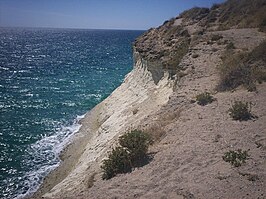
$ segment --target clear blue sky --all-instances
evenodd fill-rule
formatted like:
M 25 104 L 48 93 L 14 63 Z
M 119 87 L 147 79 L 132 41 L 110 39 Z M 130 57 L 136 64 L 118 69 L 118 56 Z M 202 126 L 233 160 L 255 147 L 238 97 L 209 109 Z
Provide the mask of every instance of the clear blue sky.
M 147 29 L 152 27 L 156 27 L 161 24 L 166 20 L 176 16 L 181 12 L 189 8 L 196 6 L 205 7 L 209 7 L 214 3 L 219 3 L 225 0 L 0 0 L 0 26 L 44 27 L 65 28 L 81 28 L 104 29 Z

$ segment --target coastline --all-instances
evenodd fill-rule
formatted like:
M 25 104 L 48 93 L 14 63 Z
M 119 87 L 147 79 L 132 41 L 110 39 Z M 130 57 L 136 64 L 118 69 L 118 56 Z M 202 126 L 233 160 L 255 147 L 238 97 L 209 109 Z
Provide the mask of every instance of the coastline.
M 30 196 L 24 197 L 27 199 L 37 199 L 42 197 L 42 195 L 50 191 L 54 186 L 62 181 L 71 171 L 75 167 L 76 161 L 81 155 L 89 139 L 93 136 L 93 132 L 95 132 L 95 128 L 97 124 L 97 112 L 102 102 L 101 102 L 86 113 L 84 117 L 80 121 L 81 126 L 79 130 L 74 134 L 72 139 L 64 148 L 61 152 L 59 156 L 61 161 L 58 167 L 51 171 L 44 179 L 37 191 Z
M 151 115 L 159 110 L 162 106 L 168 102 L 169 98 L 173 91 L 173 82 L 168 80 L 169 72 L 161 70 L 163 74 L 159 74 L 161 78 L 157 85 L 154 79 L 157 74 L 152 74 L 154 63 L 151 64 L 141 58 L 135 50 L 134 53 L 135 63 L 132 71 L 127 74 L 122 84 L 111 93 L 108 97 L 93 108 L 93 109 L 86 113 L 85 117 L 81 121 L 81 128 L 73 137 L 71 142 L 60 154 L 61 163 L 57 168 L 47 175 L 37 191 L 29 199 L 46 198 L 60 198 L 66 195 L 74 195 L 88 189 L 88 184 L 91 177 L 99 173 L 102 159 L 105 158 L 108 152 L 116 143 L 117 137 L 131 129 L 143 127 L 143 121 Z M 95 177 L 100 179 L 100 174 Z

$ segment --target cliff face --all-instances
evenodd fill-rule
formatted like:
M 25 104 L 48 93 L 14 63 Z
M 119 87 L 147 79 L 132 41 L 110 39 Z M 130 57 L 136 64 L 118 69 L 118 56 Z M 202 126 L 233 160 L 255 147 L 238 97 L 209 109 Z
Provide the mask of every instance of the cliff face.
M 123 83 L 106 99 L 87 114 L 82 122 L 82 126 L 75 138 L 62 155 L 62 165 L 48 177 L 40 190 L 35 196 L 38 198 L 42 195 L 47 198 L 246 198 L 265 197 L 266 172 L 265 168 L 266 126 L 266 83 L 257 84 L 257 92 L 249 92 L 244 88 L 240 86 L 233 92 L 218 93 L 216 89 L 220 79 L 220 69 L 223 64 L 223 57 L 228 50 L 229 43 L 235 47 L 229 53 L 250 52 L 264 41 L 266 37 L 261 28 L 263 19 L 256 19 L 252 25 L 240 25 L 251 19 L 255 9 L 260 13 L 265 9 L 265 1 L 256 0 L 252 3 L 253 7 L 249 9 L 245 0 L 238 4 L 238 9 L 242 11 L 246 10 L 244 17 L 231 23 L 225 18 L 238 19 L 241 13 L 227 16 L 233 5 L 240 2 L 231 0 L 221 5 L 216 5 L 211 8 L 194 8 L 183 13 L 179 16 L 166 22 L 161 26 L 155 29 L 151 29 L 137 39 L 134 45 L 134 68 L 126 77 Z M 119 136 L 131 129 L 141 129 L 150 133 L 156 140 L 155 144 L 149 150 L 153 158 L 150 163 L 127 174 L 119 175 L 108 181 L 101 180 L 101 162 L 116 143 Z M 228 114 L 228 110 L 235 99 L 253 102 L 256 104 L 251 111 L 258 117 L 253 121 L 247 121 L 243 123 L 233 121 Z M 250 150 L 251 160 L 239 168 L 233 168 L 221 158 L 225 151 L 239 149 Z M 205 91 L 212 93 L 216 100 L 211 104 L 204 107 L 200 106 L 194 102 L 196 95 Z
M 61 197 L 65 195 L 71 195 L 83 190 L 87 190 L 87 182 L 90 175 L 100 170 L 99 166 L 102 160 L 116 143 L 118 136 L 131 129 L 139 128 L 142 124 L 143 120 L 159 110 L 168 100 L 173 91 L 173 82 L 168 79 L 169 75 L 167 71 L 163 71 L 159 64 L 151 63 L 140 57 L 139 53 L 134 50 L 134 55 L 135 61 L 133 70 L 127 75 L 122 85 L 115 90 L 110 96 L 88 113 L 82 121 L 82 126 L 74 141 L 65 151 L 62 156 L 63 160 L 62 166 L 46 179 L 47 182 L 56 180 L 58 184 L 43 196 L 50 197 Z M 50 185 L 50 187 L 42 187 L 44 193 L 54 185 Z M 58 179 L 50 180 L 56 175 Z

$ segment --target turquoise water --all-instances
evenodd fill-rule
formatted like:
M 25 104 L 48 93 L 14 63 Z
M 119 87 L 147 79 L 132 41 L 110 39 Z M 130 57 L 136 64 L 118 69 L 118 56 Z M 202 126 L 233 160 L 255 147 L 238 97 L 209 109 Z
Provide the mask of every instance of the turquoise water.
M 0 198 L 20 198 L 35 191 L 45 176 L 59 164 L 59 153 L 69 141 L 74 132 L 80 128 L 78 121 L 85 113 L 110 94 L 122 81 L 124 77 L 132 68 L 132 43 L 143 31 L 95 30 L 46 29 L 0 28 L 0 152 Z

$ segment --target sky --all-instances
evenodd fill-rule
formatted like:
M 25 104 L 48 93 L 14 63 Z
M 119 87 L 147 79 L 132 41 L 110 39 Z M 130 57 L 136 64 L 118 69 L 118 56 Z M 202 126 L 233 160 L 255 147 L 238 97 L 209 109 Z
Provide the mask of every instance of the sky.
M 62 28 L 102 29 L 117 29 L 140 30 L 144 30 L 161 25 L 166 20 L 176 16 L 183 11 L 196 6 L 203 7 L 210 7 L 212 4 L 224 2 L 224 0 L 0 0 L 0 27 L 39 27 Z

